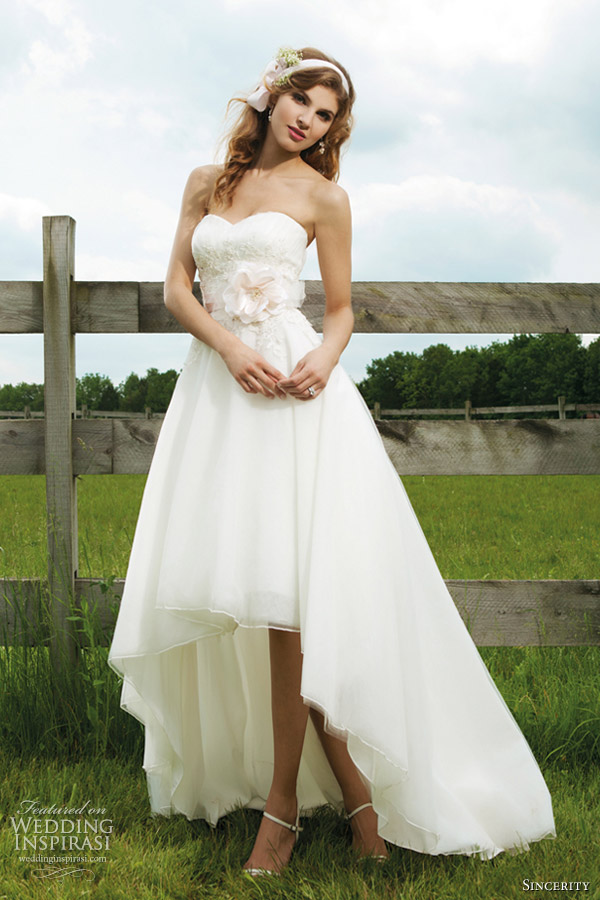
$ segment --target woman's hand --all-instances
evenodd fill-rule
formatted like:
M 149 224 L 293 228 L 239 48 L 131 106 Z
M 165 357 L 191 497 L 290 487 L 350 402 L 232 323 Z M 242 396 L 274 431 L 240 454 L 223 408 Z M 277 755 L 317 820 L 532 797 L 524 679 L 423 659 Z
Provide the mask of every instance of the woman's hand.
M 283 377 L 278 383 L 285 391 L 298 399 L 305 400 L 312 399 L 320 394 L 327 384 L 330 375 L 337 361 L 333 354 L 322 345 L 311 350 L 298 361 L 291 375 L 287 378 Z M 313 388 L 314 393 L 308 393 L 308 388 Z
M 222 358 L 235 379 L 247 393 L 261 393 L 267 397 L 272 398 L 276 395 L 282 398 L 286 398 L 286 392 L 277 384 L 286 377 L 275 367 L 269 363 L 257 352 L 240 340 L 238 340 L 221 353 Z

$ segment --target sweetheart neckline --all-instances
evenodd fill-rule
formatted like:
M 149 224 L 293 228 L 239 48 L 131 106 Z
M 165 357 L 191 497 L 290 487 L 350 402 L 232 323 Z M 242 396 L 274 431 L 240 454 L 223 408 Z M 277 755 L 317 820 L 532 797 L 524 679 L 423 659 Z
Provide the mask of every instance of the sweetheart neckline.
M 216 218 L 225 222 L 232 227 L 234 227 L 252 218 L 263 215 L 281 215 L 298 226 L 302 231 L 306 239 L 306 244 L 308 247 L 309 241 L 309 236 L 305 228 L 294 218 L 288 214 L 280 211 L 261 211 L 251 214 L 235 222 L 231 222 L 222 216 L 215 214 L 207 213 L 198 223 L 196 227 L 197 228 L 205 218 Z

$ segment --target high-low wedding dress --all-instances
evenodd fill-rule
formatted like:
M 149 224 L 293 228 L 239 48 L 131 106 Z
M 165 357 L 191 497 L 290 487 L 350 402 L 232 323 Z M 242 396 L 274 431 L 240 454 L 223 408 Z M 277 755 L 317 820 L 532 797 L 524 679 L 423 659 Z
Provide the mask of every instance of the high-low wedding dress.
M 268 627 L 300 631 L 303 652 L 302 697 L 325 714 L 328 730 L 347 739 L 349 752 L 370 786 L 382 837 L 398 845 L 429 854 L 459 853 L 490 858 L 504 850 L 527 850 L 530 842 L 555 835 L 551 798 L 533 754 L 486 668 L 448 592 L 399 477 L 390 460 L 364 400 L 341 364 L 336 365 L 323 392 L 309 401 L 245 393 L 216 351 L 194 337 L 162 425 L 145 488 L 108 664 L 124 677 L 120 705 L 145 725 L 144 766 L 152 814 L 202 817 L 212 824 L 237 805 L 263 809 L 273 773 Z M 206 307 L 213 317 L 288 376 L 301 357 L 323 340 L 300 310 L 305 290 L 299 278 L 306 254 L 307 234 L 299 222 L 280 212 L 261 212 L 233 224 L 217 215 L 205 215 L 191 240 Z M 327 802 L 341 809 L 341 794 L 309 719 L 298 782 L 298 800 L 304 814 Z

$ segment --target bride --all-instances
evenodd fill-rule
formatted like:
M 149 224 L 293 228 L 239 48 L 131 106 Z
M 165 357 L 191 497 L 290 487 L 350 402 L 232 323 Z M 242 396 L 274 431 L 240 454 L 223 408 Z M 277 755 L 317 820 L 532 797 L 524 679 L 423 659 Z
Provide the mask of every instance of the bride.
M 249 393 L 260 393 L 270 398 L 291 396 L 309 402 L 322 392 L 352 334 L 351 283 L 351 218 L 347 193 L 331 179 L 337 177 L 340 148 L 350 135 L 354 91 L 347 71 L 313 48 L 305 48 L 296 55 L 284 53 L 264 74 L 262 86 L 246 100 L 248 105 L 230 141 L 228 161 L 224 167 L 202 167 L 191 173 L 184 194 L 181 214 L 165 284 L 165 304 L 186 329 L 218 352 L 236 381 Z M 300 359 L 288 377 L 202 311 L 191 294 L 196 269 L 190 243 L 200 212 L 210 211 L 234 223 L 263 211 L 283 211 L 305 227 L 309 243 L 316 240 L 326 305 L 323 321 L 323 343 Z M 387 855 L 367 789 L 349 755 L 345 743 L 325 731 L 321 712 L 304 704 L 300 691 L 302 663 L 300 633 L 272 628 L 269 634 L 275 772 L 264 811 L 297 827 L 296 781 L 309 712 L 342 791 L 348 814 L 362 807 L 351 819 L 355 846 L 360 853 Z M 290 859 L 295 833 L 265 815 L 246 869 L 280 868 Z
M 299 815 L 327 801 L 346 811 L 357 856 L 388 857 L 385 839 L 421 852 L 480 854 L 482 859 L 555 833 L 549 794 L 529 747 L 484 666 L 456 610 L 363 400 L 338 361 L 352 334 L 350 208 L 347 193 L 336 183 L 341 149 L 351 134 L 354 89 L 346 68 L 311 47 L 279 51 L 244 104 L 229 137 L 225 164 L 195 168 L 187 182 L 165 283 L 165 305 L 193 337 L 189 353 L 163 424 L 145 489 L 109 662 L 124 678 L 122 705 L 146 724 L 145 765 L 153 813 L 178 811 L 213 822 L 237 802 L 265 812 L 244 870 L 253 875 L 278 872 L 287 865 L 300 830 Z M 305 291 L 299 278 L 307 246 L 315 242 L 326 301 L 321 339 L 299 311 Z M 197 268 L 205 306 L 191 293 Z

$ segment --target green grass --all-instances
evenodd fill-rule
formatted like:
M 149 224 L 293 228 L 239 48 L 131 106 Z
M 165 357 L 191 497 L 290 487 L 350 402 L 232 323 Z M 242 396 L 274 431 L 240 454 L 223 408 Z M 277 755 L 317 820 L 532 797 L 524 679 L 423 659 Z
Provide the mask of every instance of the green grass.
M 393 847 L 391 858 L 383 867 L 355 862 L 350 851 L 346 824 L 329 808 L 307 821 L 290 867 L 281 878 L 254 882 L 239 874 L 257 831 L 259 816 L 255 811 L 239 810 L 222 819 L 214 830 L 200 820 L 151 818 L 143 769 L 143 728 L 119 707 L 120 683 L 108 665 L 92 609 L 85 609 L 76 623 L 89 642 L 74 677 L 53 670 L 46 647 L 0 649 L 0 900 L 46 897 L 145 898 L 299 898 L 331 900 L 402 897 L 411 900 L 501 900 L 524 895 L 522 879 L 592 882 L 589 892 L 574 894 L 546 892 L 535 895 L 600 897 L 600 847 L 598 839 L 600 783 L 600 647 L 481 648 L 480 653 L 529 742 L 547 780 L 553 800 L 558 838 L 532 845 L 529 853 L 486 861 L 459 856 L 432 857 Z M 600 476 L 478 477 L 404 477 L 403 481 L 445 578 L 598 578 L 600 523 Z M 37 879 L 32 872 L 44 864 L 20 863 L 9 818 L 24 798 L 74 805 L 87 801 L 105 808 L 113 826 L 105 862 L 90 864 L 94 878 Z M 146 476 L 78 477 L 79 575 L 103 579 L 109 593 L 111 576 L 124 576 Z M 11 476 L 0 479 L 0 574 L 9 577 L 45 576 L 44 478 L 39 476 Z
M 597 578 L 600 553 L 600 476 L 406 476 L 402 479 L 444 578 Z M 87 475 L 78 477 L 79 571 L 80 577 L 124 576 L 146 477 L 145 475 Z M 0 479 L 0 575 L 24 577 L 46 576 L 45 476 L 5 476 Z
M 189 821 L 183 816 L 153 818 L 149 815 L 144 774 L 138 758 L 125 761 L 97 757 L 68 763 L 31 760 L 24 766 L 21 760 L 4 756 L 0 758 L 3 805 L 6 816 L 13 816 L 23 798 L 35 797 L 76 806 L 86 802 L 105 809 L 106 829 L 111 829 L 105 862 L 88 863 L 93 877 L 89 882 L 73 877 L 45 883 L 31 874 L 45 864 L 20 862 L 13 829 L 7 819 L 0 832 L 0 896 L 16 900 L 44 897 L 77 898 L 84 896 L 122 900 L 160 898 L 226 900 L 252 898 L 288 898 L 292 900 L 362 900 L 366 898 L 403 898 L 407 900 L 490 900 L 523 897 L 522 879 L 589 881 L 592 888 L 586 893 L 544 893 L 535 896 L 599 897 L 600 861 L 597 835 L 600 807 L 600 770 L 596 768 L 548 766 L 544 771 L 553 800 L 558 839 L 535 842 L 527 853 L 511 856 L 505 853 L 487 861 L 460 856 L 429 856 L 392 846 L 390 859 L 383 865 L 355 860 L 349 847 L 348 825 L 329 807 L 303 822 L 304 828 L 289 867 L 279 879 L 266 879 L 257 884 L 239 871 L 249 854 L 258 825 L 259 813 L 240 809 L 221 819 L 214 830 L 201 820 Z
M 410 476 L 402 479 L 434 553 L 444 578 L 571 579 L 595 579 L 599 577 L 600 545 L 600 476 Z

